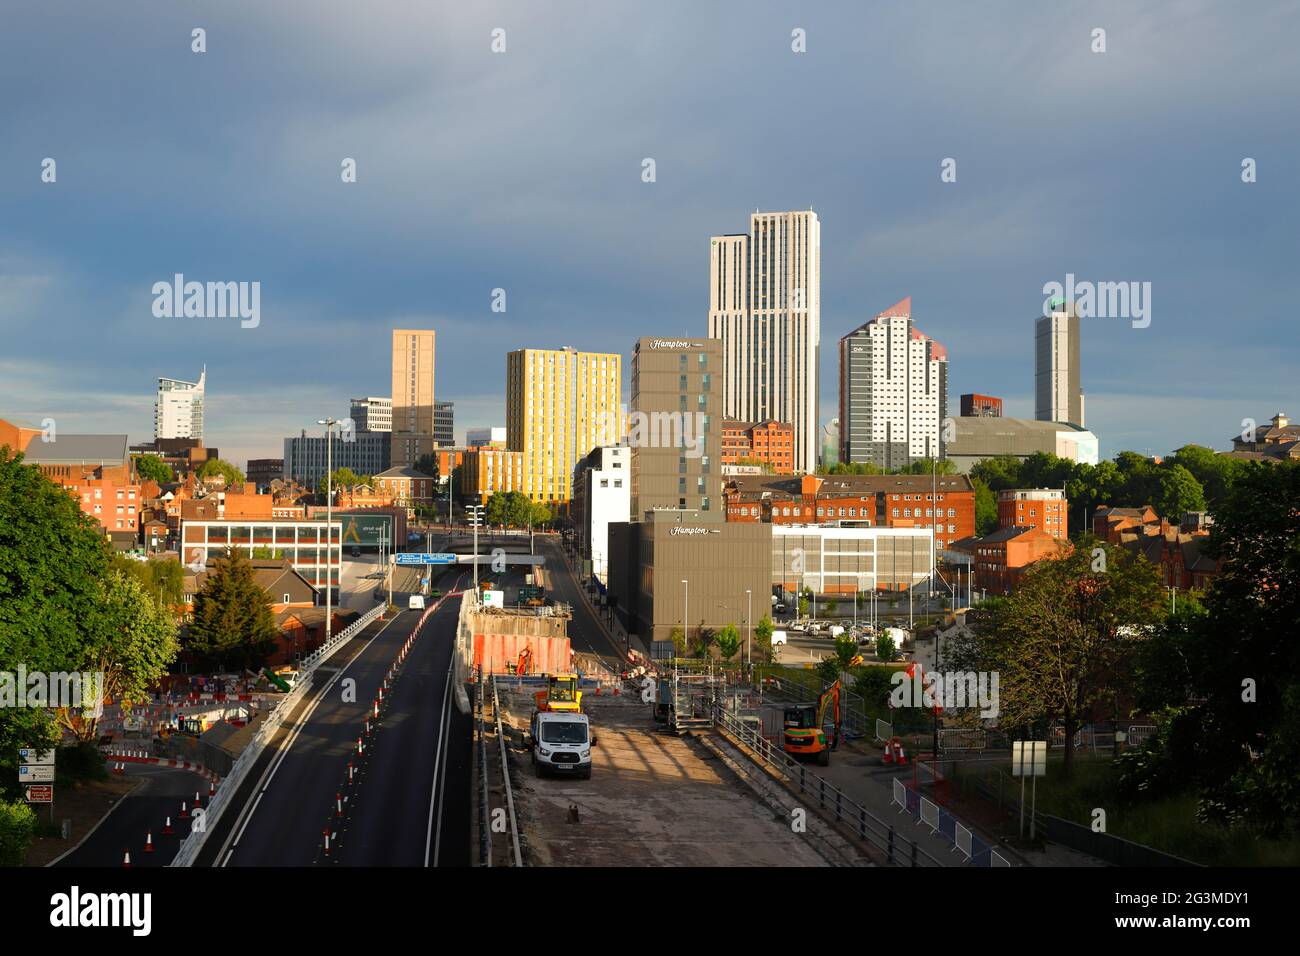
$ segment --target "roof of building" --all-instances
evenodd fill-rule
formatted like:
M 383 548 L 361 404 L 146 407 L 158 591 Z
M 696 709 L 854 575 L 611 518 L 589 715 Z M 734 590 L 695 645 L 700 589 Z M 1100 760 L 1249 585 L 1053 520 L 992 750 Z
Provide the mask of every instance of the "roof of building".
M 868 496 L 884 493 L 923 493 L 935 490 L 943 492 L 973 492 L 973 486 L 968 476 L 959 474 L 933 477 L 928 475 L 838 475 L 815 476 L 819 479 L 817 498 Z M 728 476 L 732 494 L 746 500 L 755 500 L 767 497 L 792 499 L 802 497 L 803 476 L 747 475 Z
M 374 479 L 385 478 L 395 478 L 432 479 L 433 476 L 409 466 L 397 466 L 389 469 L 373 476 Z M 466 449 L 459 449 L 443 448 L 438 451 L 463 451 Z
M 49 464 L 66 463 L 106 462 L 121 463 L 129 458 L 127 435 L 64 434 L 56 433 L 55 439 L 46 443 L 40 435 L 31 438 L 24 450 L 24 458 L 31 463 L 45 463 Z

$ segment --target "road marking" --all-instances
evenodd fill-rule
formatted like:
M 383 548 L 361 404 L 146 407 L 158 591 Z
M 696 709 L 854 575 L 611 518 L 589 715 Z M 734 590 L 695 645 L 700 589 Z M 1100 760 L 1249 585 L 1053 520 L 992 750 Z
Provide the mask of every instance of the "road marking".
M 445 764 L 442 759 L 443 755 L 443 743 L 447 721 L 450 699 L 451 678 L 454 667 L 454 645 L 453 648 L 453 659 L 449 660 L 442 704 L 438 734 L 438 744 L 435 756 L 435 763 L 431 793 L 428 823 L 426 834 L 426 851 L 424 865 L 430 867 L 430 844 L 433 843 L 433 866 L 437 865 L 438 850 L 440 842 L 441 818 L 441 798 L 439 788 L 439 772 L 441 767 L 445 783 Z M 435 839 L 434 826 L 434 806 L 438 805 L 438 831 Z
M 267 791 L 276 773 L 302 730 L 319 704 L 328 692 L 342 676 L 387 629 L 393 623 L 401 617 L 402 612 L 400 609 L 397 614 L 385 624 L 383 628 L 358 651 L 344 668 L 336 672 L 330 681 L 326 683 L 296 725 L 274 760 L 264 773 L 257 785 L 257 797 L 252 806 L 247 809 L 237 833 L 223 845 L 221 852 L 227 852 L 221 864 L 222 869 L 229 863 L 263 796 Z

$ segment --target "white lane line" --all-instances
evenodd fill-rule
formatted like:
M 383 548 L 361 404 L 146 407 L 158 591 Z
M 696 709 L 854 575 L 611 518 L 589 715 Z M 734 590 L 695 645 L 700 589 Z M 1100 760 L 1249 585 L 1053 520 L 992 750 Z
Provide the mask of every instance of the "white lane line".
M 257 786 L 257 797 L 252 806 L 247 809 L 237 832 L 221 849 L 227 853 L 221 865 L 222 869 L 229 863 L 263 796 L 267 791 L 274 776 L 302 730 L 308 722 L 312 714 L 328 692 L 350 667 L 361 657 L 371 644 L 381 636 L 402 615 L 400 610 L 374 637 L 370 639 L 343 669 L 339 670 L 314 699 L 309 709 L 298 722 L 273 762 L 264 773 Z
M 433 866 L 437 865 L 437 841 L 440 841 L 441 813 L 439 807 L 439 831 L 435 842 L 434 823 L 435 806 L 439 804 L 439 769 L 446 770 L 442 763 L 444 734 L 450 698 L 452 667 L 448 666 L 438 732 L 438 740 L 431 792 L 426 840 L 425 867 L 430 866 L 430 850 L 433 843 Z

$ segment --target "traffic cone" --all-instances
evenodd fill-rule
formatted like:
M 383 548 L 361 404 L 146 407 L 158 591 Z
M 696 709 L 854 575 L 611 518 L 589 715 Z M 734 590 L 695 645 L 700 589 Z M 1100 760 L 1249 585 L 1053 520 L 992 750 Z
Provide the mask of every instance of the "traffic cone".
M 174 834 L 172 826 L 170 822 L 170 817 L 168 816 L 165 820 L 165 824 L 161 834 L 169 836 Z
M 893 741 L 891 740 L 885 742 L 884 753 L 882 763 L 887 765 L 894 763 L 893 750 Z
M 908 763 L 903 746 L 900 741 L 896 741 L 895 746 L 896 752 L 897 764 L 901 766 Z
M 183 801 L 182 804 L 181 809 L 178 815 L 178 819 L 189 819 L 189 814 L 186 802 Z
M 124 860 L 122 864 L 123 868 L 131 868 L 131 861 L 129 851 L 124 849 Z
M 146 841 L 142 851 L 147 854 L 155 852 L 155 849 L 152 843 L 152 837 L 151 832 L 147 832 Z
M 336 793 L 336 818 L 342 818 L 343 814 L 342 800 L 341 793 Z
M 324 853 L 327 857 L 330 853 L 330 831 L 328 827 L 323 831 L 324 835 Z

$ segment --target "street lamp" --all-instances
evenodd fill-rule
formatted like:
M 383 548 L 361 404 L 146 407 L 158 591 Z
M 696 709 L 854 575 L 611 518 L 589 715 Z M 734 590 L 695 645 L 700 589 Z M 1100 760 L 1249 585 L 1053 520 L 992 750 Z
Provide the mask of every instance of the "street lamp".
M 333 574 L 332 561 L 332 433 L 339 420 L 331 418 L 317 420 L 317 424 L 326 426 L 327 434 L 327 517 L 325 557 L 326 561 L 326 601 L 325 644 L 330 642 L 332 631 L 332 580 Z
M 747 601 L 747 613 L 746 617 L 747 633 L 747 668 L 752 670 L 752 589 L 746 589 Z
M 474 555 L 473 572 L 473 582 L 476 595 L 478 588 L 478 530 L 484 506 L 480 505 L 470 505 L 465 508 L 473 530 L 473 551 Z
M 681 582 L 684 587 L 684 602 L 683 621 L 684 641 L 689 648 L 689 583 L 687 579 L 682 579 Z

